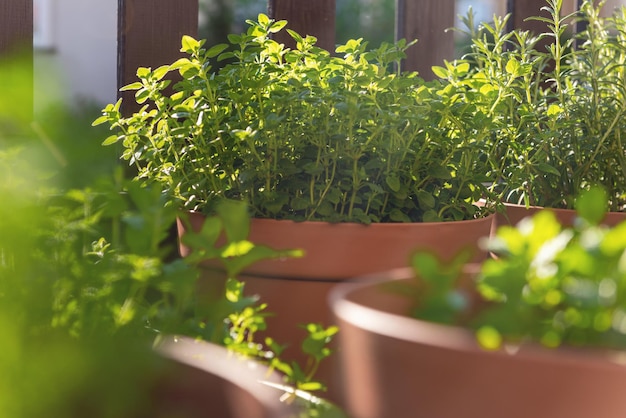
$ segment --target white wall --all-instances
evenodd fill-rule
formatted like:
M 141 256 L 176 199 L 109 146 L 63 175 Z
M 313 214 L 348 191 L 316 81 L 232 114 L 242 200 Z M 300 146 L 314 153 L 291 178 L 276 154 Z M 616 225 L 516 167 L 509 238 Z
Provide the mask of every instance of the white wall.
M 49 2 L 50 9 L 51 41 L 52 49 L 35 54 L 35 101 L 49 101 L 51 95 L 60 95 L 67 103 L 79 106 L 84 103 L 94 103 L 99 106 L 116 101 L 117 94 L 117 0 L 39 0 Z

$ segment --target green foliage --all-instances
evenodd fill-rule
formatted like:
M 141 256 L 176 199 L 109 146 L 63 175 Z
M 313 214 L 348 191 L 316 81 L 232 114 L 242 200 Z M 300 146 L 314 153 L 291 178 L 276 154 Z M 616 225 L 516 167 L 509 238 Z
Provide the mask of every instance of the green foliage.
M 216 230 L 202 231 L 200 242 L 208 240 L 204 233 L 224 237 L 224 242 L 212 242 L 215 251 L 183 259 L 173 256 L 175 243 L 171 231 L 179 212 L 160 189 L 125 179 L 119 167 L 87 164 L 97 155 L 104 159 L 99 142 L 80 123 L 81 117 L 55 109 L 23 127 L 20 121 L 0 126 L 0 311 L 0 415 L 21 418 L 48 416 L 79 417 L 115 417 L 142 416 L 149 408 L 149 391 L 162 366 L 150 346 L 163 335 L 184 335 L 211 341 L 262 361 L 280 362 L 278 355 L 255 340 L 254 332 L 265 328 L 266 306 L 255 297 L 244 294 L 244 284 L 236 278 L 240 270 L 259 259 L 296 254 L 258 247 L 247 240 L 249 217 L 243 202 L 222 202 L 209 222 Z M 199 262 L 222 261 L 227 266 L 224 286 L 207 289 L 200 286 Z M 304 376 L 287 374 L 287 383 L 294 386 L 311 385 L 315 377 L 311 373 Z M 310 354 L 317 361 L 328 348 L 318 345 Z M 321 331 L 313 328 L 312 339 Z M 215 283 L 222 283 L 216 272 Z M 84 136 L 72 137 L 70 131 Z
M 479 118 L 469 118 L 474 109 L 441 83 L 426 84 L 414 73 L 401 73 L 393 69 L 405 56 L 405 51 L 411 44 L 403 40 L 368 51 L 363 39 L 353 39 L 337 47 L 337 57 L 315 46 L 316 38 L 288 31 L 298 44 L 293 51 L 272 40 L 271 35 L 284 29 L 286 21 L 273 21 L 261 13 L 244 34 L 228 36 L 230 44 L 204 48 L 204 42 L 183 36 L 181 51 L 188 55 L 165 67 L 138 69 L 139 81 L 125 88 L 136 91 L 136 100 L 145 107 L 127 118 L 119 114 L 120 102 L 106 106 L 94 124 L 107 124 L 116 132 L 105 140 L 105 144 L 121 143 L 124 149 L 122 158 L 138 168 L 138 178 L 159 184 L 187 208 L 212 213 L 218 200 L 229 198 L 248 202 L 254 216 L 283 219 L 345 221 L 368 223 L 471 219 L 481 215 L 474 203 L 486 193 L 482 184 L 486 179 L 480 157 L 481 136 L 489 133 Z M 168 72 L 177 72 L 182 78 L 170 92 Z M 211 66 L 211 59 L 225 60 L 229 63 L 214 71 Z
M 548 16 L 532 18 L 546 25 L 546 31 L 535 36 L 520 29 L 508 31 L 509 16 L 498 18 L 491 24 L 483 23 L 475 30 L 471 13 L 465 19 L 472 42 L 471 50 L 463 59 L 437 69 L 436 74 L 453 86 L 462 99 L 475 105 L 475 117 L 484 118 L 491 127 L 490 134 L 482 138 L 489 151 L 486 156 L 495 189 L 506 201 L 550 207 L 573 208 L 575 198 L 581 191 L 597 184 L 602 185 L 608 193 L 610 210 L 623 210 L 626 199 L 626 163 L 622 135 L 626 130 L 624 114 L 626 107 L 624 35 L 626 31 L 626 10 L 622 8 L 609 17 L 600 17 L 601 4 L 596 6 L 590 1 L 584 1 L 579 13 L 569 16 L 560 16 L 561 1 L 547 0 L 544 9 Z M 584 22 L 587 28 L 574 36 L 571 29 L 579 22 Z
M 458 317 L 467 318 L 467 313 L 472 312 L 471 320 L 465 324 L 476 329 L 478 341 L 487 349 L 495 349 L 506 343 L 538 342 L 548 347 L 556 347 L 562 344 L 622 349 L 626 346 L 626 238 L 626 221 L 612 228 L 599 224 L 605 213 L 606 192 L 600 188 L 593 188 L 581 195 L 576 202 L 579 217 L 572 228 L 563 227 L 551 211 L 545 210 L 523 220 L 516 226 L 502 226 L 488 242 L 488 248 L 496 256 L 485 261 L 475 279 L 475 290 L 481 301 L 478 309 L 470 304 L 449 304 L 445 296 L 460 293 L 455 280 L 459 269 L 451 269 L 451 276 L 440 266 L 422 268 L 434 264 L 422 254 L 415 260 L 422 287 L 439 289 L 435 292 L 422 292 L 418 294 L 419 305 L 424 308 L 416 313 L 418 317 L 444 323 L 454 323 Z M 435 316 L 428 314 L 433 312 L 432 304 L 440 309 Z

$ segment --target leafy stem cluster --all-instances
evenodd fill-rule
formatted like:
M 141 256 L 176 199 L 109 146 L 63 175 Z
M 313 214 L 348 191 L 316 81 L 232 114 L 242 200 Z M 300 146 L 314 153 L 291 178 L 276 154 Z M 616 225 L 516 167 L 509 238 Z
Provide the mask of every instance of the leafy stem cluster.
M 454 85 L 466 100 L 476 104 L 476 114 L 489 120 L 491 134 L 482 138 L 486 141 L 488 169 L 496 190 L 505 201 L 551 207 L 572 208 L 579 191 L 600 184 L 608 191 L 611 211 L 623 210 L 625 204 L 626 164 L 622 135 L 626 128 L 623 116 L 626 109 L 625 56 L 626 11 L 622 8 L 606 18 L 600 15 L 602 4 L 585 1 L 578 12 L 565 16 L 561 15 L 562 0 L 546 0 L 545 16 L 531 18 L 546 26 L 546 30 L 536 35 L 519 29 L 507 31 L 509 17 L 497 18 L 490 24 L 484 23 L 468 32 L 472 42 L 470 52 L 461 60 L 439 69 L 439 76 Z M 582 22 L 586 29 L 574 34 L 572 29 Z M 468 72 L 460 72 L 453 69 L 470 64 Z M 472 24 L 473 16 L 469 15 L 464 19 L 466 24 Z
M 256 21 L 249 21 L 247 33 L 229 36 L 230 45 L 220 44 L 204 49 L 203 42 L 184 36 L 181 50 L 188 56 L 158 69 L 140 68 L 137 73 L 139 80 L 125 88 L 136 91 L 136 100 L 145 107 L 128 118 L 119 114 L 120 102 L 107 106 L 95 124 L 108 123 L 115 132 L 104 144 L 123 143 L 123 158 L 138 168 L 138 177 L 160 183 L 189 209 L 211 212 L 219 199 L 231 198 L 248 202 L 254 216 L 281 219 L 343 221 L 370 223 L 471 219 L 480 215 L 475 204 L 484 194 L 482 170 L 475 130 L 484 131 L 477 119 L 465 122 L 471 110 L 440 83 L 427 84 L 415 73 L 398 71 L 409 45 L 405 40 L 371 49 L 359 38 L 336 47 L 336 56 L 315 46 L 316 39 L 287 29 L 298 45 L 292 51 L 272 39 L 273 34 L 285 29 L 286 21 L 273 21 L 261 13 Z M 177 72 L 182 79 L 169 91 L 169 72 Z M 223 64 L 214 70 L 215 61 Z
M 282 347 L 277 340 L 258 341 L 255 333 L 266 328 L 267 306 L 255 296 L 245 295 L 243 282 L 237 280 L 240 271 L 260 259 L 298 255 L 291 251 L 276 251 L 247 241 L 249 219 L 245 203 L 224 201 L 198 236 L 190 236 L 188 244 L 193 247 L 225 235 L 229 239 L 219 245 L 215 242 L 189 257 L 181 258 L 172 255 L 170 231 L 180 213 L 160 190 L 124 179 L 119 171 L 110 179 L 100 179 L 89 187 L 66 190 L 47 189 L 33 183 L 29 177 L 42 175 L 26 156 L 25 150 L 9 147 L 0 151 L 0 170 L 4 175 L 0 191 L 7 200 L 1 211 L 5 221 L 0 227 L 0 319 L 12 318 L 28 338 L 53 335 L 64 335 L 76 341 L 92 341 L 109 340 L 137 342 L 144 348 L 166 335 L 185 335 L 225 346 L 234 352 L 264 362 L 284 375 L 287 383 L 300 390 L 315 391 L 324 389 L 324 384 L 316 380 L 315 373 L 320 363 L 331 354 L 328 345 L 338 328 L 307 324 L 308 334 L 301 347 L 311 360 L 303 365 L 281 358 Z M 227 271 L 222 279 L 217 272 L 207 278 L 201 275 L 199 264 L 207 259 L 220 261 Z M 206 287 L 205 282 L 221 284 Z
M 626 345 L 626 272 L 624 265 L 626 250 L 626 221 L 612 228 L 600 224 L 608 208 L 606 191 L 594 186 L 575 200 L 578 219 L 572 227 L 563 227 L 552 211 L 545 210 L 523 220 L 516 226 L 501 226 L 486 246 L 497 256 L 484 261 L 477 272 L 465 278 L 471 285 L 471 290 L 458 286 L 464 260 L 462 254 L 452 263 L 445 266 L 428 254 L 416 254 L 414 266 L 419 278 L 421 292 L 417 294 L 417 317 L 437 322 L 469 326 L 475 330 L 478 342 L 486 349 L 498 349 L 504 344 L 519 344 L 534 342 L 550 348 L 561 346 L 591 346 L 606 349 L 623 349 Z

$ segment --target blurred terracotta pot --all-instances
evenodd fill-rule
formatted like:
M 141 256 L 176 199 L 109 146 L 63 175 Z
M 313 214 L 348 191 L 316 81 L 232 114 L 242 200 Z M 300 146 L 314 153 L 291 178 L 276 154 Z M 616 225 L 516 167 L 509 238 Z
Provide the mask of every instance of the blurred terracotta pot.
M 504 225 L 510 225 L 514 226 L 525 217 L 531 216 L 541 210 L 549 210 L 553 212 L 561 223 L 565 226 L 572 226 L 576 216 L 576 211 L 572 209 L 562 209 L 546 208 L 539 206 L 528 206 L 509 203 L 504 203 L 504 211 L 496 214 L 495 222 L 495 226 Z M 608 226 L 614 226 L 626 219 L 626 212 L 608 212 L 605 217 L 602 223 Z
M 373 282 L 344 284 L 333 289 L 330 299 L 331 308 L 341 331 L 339 335 L 339 351 L 336 364 L 341 380 L 341 403 L 352 418 L 392 417 L 397 418 L 527 418 L 531 417 L 586 418 L 622 418 L 626 409 L 626 397 L 622 394 L 626 380 L 626 367 L 619 362 L 624 354 L 612 356 L 603 352 L 568 349 L 551 350 L 536 346 L 525 346 L 516 350 L 485 351 L 478 346 L 472 332 L 462 328 L 425 322 L 406 316 L 412 305 L 408 298 L 388 290 L 389 283 L 411 283 L 411 271 L 397 270 L 386 275 L 379 275 Z
M 327 302 L 329 292 L 337 283 L 370 273 L 408 266 L 411 253 L 418 249 L 429 249 L 446 260 L 465 248 L 472 253 L 475 261 L 487 257 L 478 244 L 479 238 L 489 236 L 494 215 L 490 215 L 484 218 L 466 221 L 431 223 L 384 223 L 367 225 L 352 223 L 302 222 L 266 219 L 252 219 L 249 240 L 276 249 L 304 249 L 305 255 L 301 258 L 268 260 L 260 262 L 250 268 L 239 278 L 245 282 L 246 293 L 259 295 L 262 301 L 268 304 L 268 311 L 276 314 L 267 318 L 269 333 L 277 342 L 289 345 L 284 357 L 301 361 L 305 360 L 300 351 L 300 343 L 307 333 L 299 325 L 313 322 L 328 326 L 333 322 Z M 200 231 L 205 218 L 201 213 L 189 212 L 189 225 L 179 219 L 178 230 L 180 240 L 190 227 L 195 231 Z M 330 376 L 330 366 L 328 362 L 322 364 L 318 377 L 330 386 L 334 385 L 334 377 Z M 189 255 L 190 249 L 180 243 L 181 256 Z M 216 272 L 206 272 L 214 276 Z
M 283 383 L 280 376 L 270 371 L 263 365 L 253 360 L 241 358 L 221 346 L 185 337 L 168 337 L 156 347 L 157 353 L 169 362 L 154 388 L 151 417 L 172 417 L 203 418 L 217 417 L 224 418 L 285 418 L 295 416 L 295 407 L 280 401 L 282 392 L 262 382 L 277 384 Z

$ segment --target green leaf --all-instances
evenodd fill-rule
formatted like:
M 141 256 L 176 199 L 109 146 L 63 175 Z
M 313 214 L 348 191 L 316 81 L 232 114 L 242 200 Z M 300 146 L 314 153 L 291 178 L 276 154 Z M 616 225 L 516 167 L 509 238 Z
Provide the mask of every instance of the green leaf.
M 287 21 L 285 20 L 281 20 L 273 23 L 269 29 L 269 32 L 272 33 L 276 33 L 283 29 L 287 24 Z
M 289 29 L 287 29 L 287 31 L 294 40 L 298 43 L 302 43 L 303 41 L 303 39 L 300 34 L 299 34 L 293 30 Z
M 252 242 L 245 240 L 234 242 L 228 243 L 222 251 L 221 255 L 223 258 L 236 257 L 242 256 L 248 254 L 254 246 Z
M 169 65 L 164 65 L 159 67 L 153 71 L 153 76 L 154 76 L 156 80 L 161 80 L 169 71 L 170 70 Z
M 150 91 L 144 88 L 142 88 L 135 93 L 135 97 L 138 104 L 141 104 L 147 101 L 150 95 Z
M 580 196 L 576 199 L 575 206 L 578 215 L 594 226 L 599 224 L 605 216 L 608 209 L 608 194 L 605 189 L 599 186 L 596 186 L 582 192 Z
M 483 349 L 488 350 L 496 350 L 500 348 L 502 344 L 503 340 L 501 335 L 495 328 L 488 326 L 483 326 L 477 330 L 476 335 L 477 340 Z
M 459 76 L 464 76 L 470 69 L 470 64 L 467 62 L 461 62 L 456 65 L 455 70 L 455 75 L 461 77 Z
M 150 68 L 144 67 L 139 67 L 137 70 L 136 75 L 141 79 L 145 78 L 149 75 L 151 71 Z
M 235 303 L 239 301 L 243 296 L 244 283 L 232 278 L 228 278 L 225 285 L 225 295 L 228 301 Z
M 442 220 L 435 210 L 429 210 L 424 213 L 423 217 L 423 221 L 426 222 L 441 222 Z
M 520 74 L 520 70 L 521 66 L 518 60 L 512 57 L 507 61 L 506 68 L 506 72 L 511 75 L 515 76 L 519 76 Z
M 451 177 L 450 171 L 445 167 L 438 165 L 433 165 L 429 167 L 428 173 L 432 176 L 439 179 L 450 179 Z
M 548 107 L 547 111 L 547 115 L 550 116 L 554 116 L 558 115 L 563 112 L 563 109 L 557 104 L 552 104 Z
M 246 240 L 248 237 L 250 225 L 250 218 L 248 212 L 248 207 L 244 202 L 231 200 L 225 200 L 220 202 L 216 209 L 219 216 L 223 223 L 225 233 L 229 242 L 237 242 Z
M 399 209 L 397 208 L 393 208 L 389 216 L 392 221 L 397 222 L 402 222 L 406 223 L 411 222 L 411 219 L 403 212 Z
M 116 135 L 111 135 L 104 140 L 101 145 L 106 146 L 108 146 L 117 143 L 118 141 L 121 137 L 120 137 Z
M 420 206 L 423 210 L 433 209 L 435 206 L 436 201 L 434 196 L 430 193 L 424 190 L 420 190 L 417 192 L 417 196 L 418 202 Z
M 445 79 L 449 76 L 449 74 L 448 70 L 443 67 L 439 66 L 432 66 L 431 68 L 434 74 L 440 78 Z
M 223 51 L 229 47 L 229 45 L 227 44 L 221 43 L 223 44 L 219 44 L 215 45 L 209 49 L 206 53 L 207 57 L 212 58 L 217 56 L 223 52 Z
M 139 82 L 136 82 L 129 84 L 120 88 L 120 91 L 124 91 L 135 90 L 141 89 L 143 87 L 143 83 Z
M 385 180 L 387 184 L 392 191 L 397 192 L 400 190 L 401 186 L 400 180 L 397 176 L 392 174 L 392 175 L 387 176 Z
M 93 127 L 100 125 L 109 121 L 109 117 L 106 115 L 102 115 L 93 121 L 91 126 L 95 126 Z
M 546 163 L 537 163 L 536 168 L 540 171 L 544 173 L 552 174 L 558 176 L 560 176 L 560 172 L 554 167 L 553 166 Z
M 180 50 L 182 52 L 191 53 L 196 52 L 200 45 L 199 41 L 188 35 L 183 35 L 181 43 L 182 46 Z

